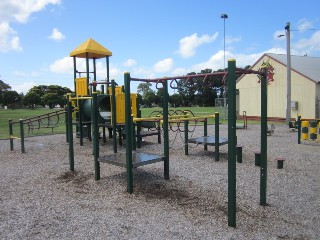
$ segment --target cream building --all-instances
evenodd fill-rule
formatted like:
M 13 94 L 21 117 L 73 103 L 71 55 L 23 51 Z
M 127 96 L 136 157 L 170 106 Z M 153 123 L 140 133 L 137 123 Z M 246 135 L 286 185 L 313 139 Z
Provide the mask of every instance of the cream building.
M 291 56 L 291 118 L 296 118 L 297 114 L 299 114 L 306 119 L 311 119 L 320 118 L 320 58 L 304 56 Z M 264 55 L 250 68 L 258 71 L 263 64 L 268 64 L 269 68 L 268 75 L 268 118 L 280 119 L 282 120 L 286 118 L 287 77 L 286 76 L 286 55 L 280 54 L 271 54 L 269 53 Z M 240 77 L 237 81 L 237 89 L 239 89 L 238 108 L 240 115 L 245 111 L 248 117 L 260 117 L 261 97 L 259 78 L 253 74 L 248 74 Z

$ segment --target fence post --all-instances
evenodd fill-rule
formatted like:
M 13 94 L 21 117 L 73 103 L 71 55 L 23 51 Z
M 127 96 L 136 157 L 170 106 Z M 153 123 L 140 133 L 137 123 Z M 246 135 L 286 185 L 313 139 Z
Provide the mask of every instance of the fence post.
M 24 127 L 23 123 L 24 125 L 24 120 L 22 119 L 19 120 L 20 127 L 20 131 L 21 145 L 21 152 L 24 153 L 25 153 L 24 138 Z
M 9 119 L 9 131 L 10 145 L 10 150 L 12 151 L 14 149 L 13 144 L 13 139 L 12 138 L 13 134 L 12 119 Z

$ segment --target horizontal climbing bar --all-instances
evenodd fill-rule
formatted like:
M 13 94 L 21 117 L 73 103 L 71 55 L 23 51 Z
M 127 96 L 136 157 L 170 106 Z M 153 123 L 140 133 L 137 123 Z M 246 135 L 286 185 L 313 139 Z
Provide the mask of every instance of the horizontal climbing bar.
M 73 97 L 69 98 L 69 100 L 79 100 L 92 99 L 92 97 Z

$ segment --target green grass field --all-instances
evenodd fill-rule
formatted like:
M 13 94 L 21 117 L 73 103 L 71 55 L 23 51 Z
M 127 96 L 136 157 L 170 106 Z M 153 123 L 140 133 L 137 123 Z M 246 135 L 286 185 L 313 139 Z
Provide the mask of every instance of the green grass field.
M 36 116 L 49 113 L 52 112 L 59 110 L 57 109 L 48 109 L 42 108 L 44 109 L 33 109 L 35 110 L 27 109 L 13 109 L 15 110 L 10 109 L 4 110 L 6 109 L 0 109 L 0 139 L 7 139 L 9 136 L 9 122 L 8 124 L 9 119 L 12 119 L 12 121 L 19 121 L 19 119 L 25 119 Z M 38 130 L 33 130 L 32 134 L 31 131 L 27 135 L 28 129 L 28 128 L 25 124 L 24 128 L 25 136 L 32 136 L 37 135 L 52 134 L 52 129 L 50 128 L 41 128 Z M 53 131 L 55 133 L 65 133 L 64 117 L 62 114 L 61 116 L 58 127 L 55 127 Z M 13 124 L 13 136 L 20 136 L 19 123 L 15 123 L 17 124 Z M 37 128 L 37 126 L 35 123 L 35 127 Z
M 14 121 L 19 121 L 19 119 L 25 119 L 36 116 L 59 110 L 57 109 L 48 109 L 42 108 L 44 109 L 33 109 L 35 110 L 27 109 L 17 109 L 13 110 L 9 109 L 8 110 L 0 109 L 0 139 L 7 139 L 9 136 L 9 129 L 8 120 L 11 119 Z M 195 116 L 213 115 L 216 110 L 214 107 L 189 107 L 187 108 L 169 108 L 169 111 L 189 110 L 192 111 Z M 29 132 L 28 134 L 28 128 L 29 127 L 25 126 L 25 136 L 31 136 L 47 134 L 52 134 L 51 128 L 40 128 L 40 130 L 33 130 L 33 133 Z M 59 123 L 59 126 L 54 128 L 53 133 L 65 133 L 65 128 L 64 115 L 61 115 Z M 142 117 L 147 117 L 155 111 L 162 111 L 162 108 L 141 108 Z M 20 134 L 19 129 L 19 125 L 20 124 L 16 123 L 13 128 L 14 136 L 19 136 Z M 209 119 L 209 124 L 213 123 L 214 119 Z M 220 122 L 226 122 L 222 118 Z

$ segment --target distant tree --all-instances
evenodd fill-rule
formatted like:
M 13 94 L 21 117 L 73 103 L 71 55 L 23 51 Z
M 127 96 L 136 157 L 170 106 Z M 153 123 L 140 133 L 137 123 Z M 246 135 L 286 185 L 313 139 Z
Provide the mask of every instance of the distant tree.
M 5 83 L 1 80 L 0 81 L 0 104 L 3 104 L 3 93 L 6 91 L 11 90 L 11 86 Z
M 41 104 L 44 105 L 48 104 L 47 105 L 51 108 L 52 108 L 56 105 L 60 105 L 60 107 L 62 107 L 64 103 L 64 95 L 65 95 L 72 92 L 69 88 L 56 85 L 48 85 L 50 86 L 42 85 L 38 85 L 40 86 L 35 86 L 29 90 L 27 94 L 32 92 L 38 95 L 39 95 L 42 100 Z
M 182 98 L 183 104 L 183 106 L 187 106 L 185 107 L 191 106 L 193 105 L 195 101 L 195 97 L 197 89 L 197 86 L 195 80 L 192 78 L 188 79 L 190 80 L 181 80 L 177 82 L 177 89 Z M 197 74 L 194 72 L 192 72 L 190 73 L 186 75 L 192 75 Z
M 182 96 L 179 94 L 176 93 L 170 96 L 169 97 L 169 103 L 170 103 L 172 107 L 180 107 L 184 105 L 182 105 L 183 101 Z
M 35 105 L 41 105 L 41 99 L 40 95 L 35 92 L 30 91 L 24 96 L 23 101 L 24 106 L 26 106 L 33 109 Z
M 21 99 L 21 95 L 20 95 L 15 91 L 10 90 L 8 91 L 4 91 L 2 95 L 2 99 L 3 105 L 7 106 L 11 106 L 16 104 L 21 103 L 22 97 Z
M 160 88 L 159 90 L 158 88 L 156 93 L 154 102 L 157 106 L 162 107 L 163 105 L 163 89 Z
M 144 105 L 148 107 L 153 107 L 151 106 L 155 103 L 156 99 L 156 95 L 154 91 L 150 91 L 148 92 L 144 95 L 143 102 L 144 100 Z
M 140 94 L 141 94 L 142 97 L 147 93 L 153 90 L 151 88 L 152 84 L 151 83 L 143 82 L 139 84 L 137 88 L 137 92 Z
M 48 93 L 44 95 L 43 96 L 43 100 L 44 104 L 48 105 L 51 109 L 55 107 L 57 105 L 63 106 L 64 100 L 64 96 L 62 96 L 56 93 Z

